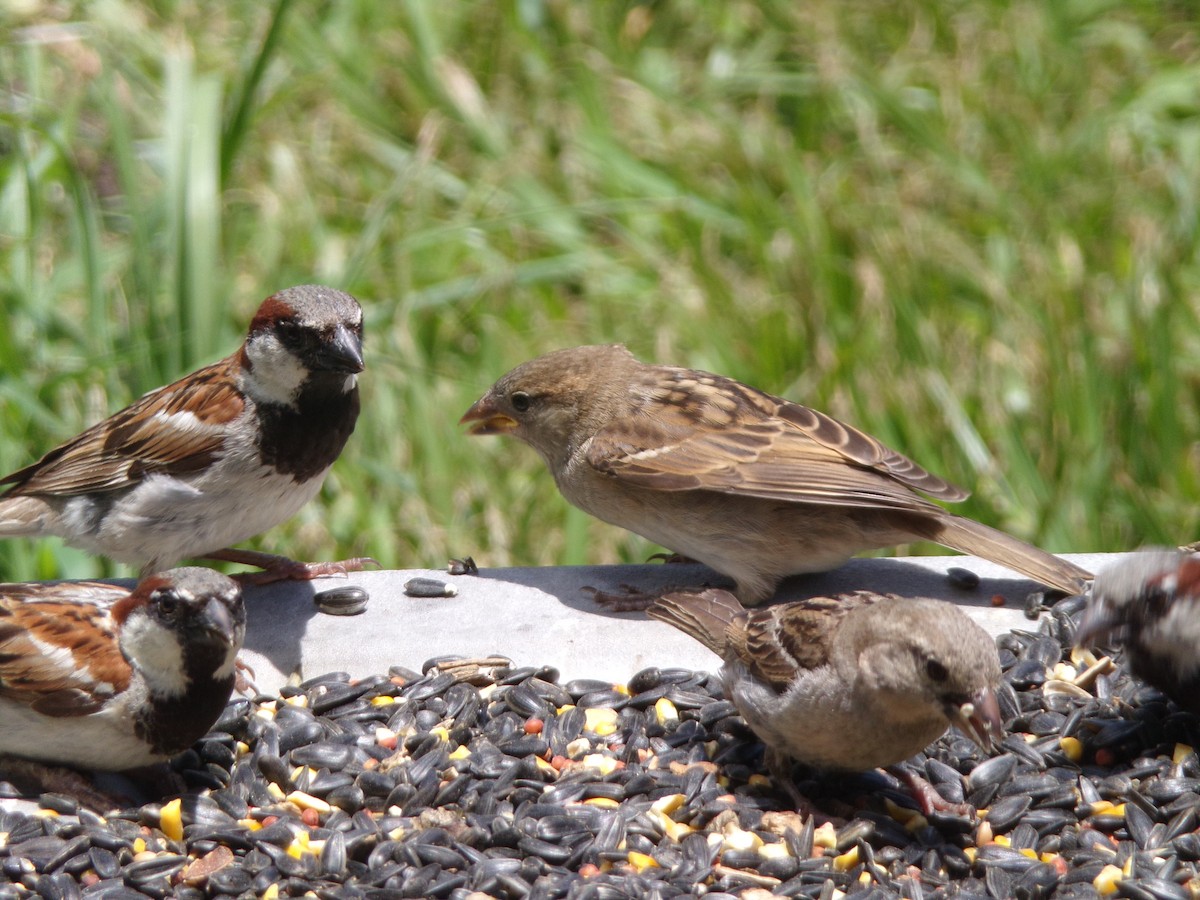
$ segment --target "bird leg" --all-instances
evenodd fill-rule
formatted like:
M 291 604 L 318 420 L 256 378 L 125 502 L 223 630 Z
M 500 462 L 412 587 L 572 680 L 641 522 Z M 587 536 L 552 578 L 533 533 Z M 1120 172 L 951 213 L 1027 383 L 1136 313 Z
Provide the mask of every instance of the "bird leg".
M 677 553 L 663 552 L 659 552 L 650 555 L 647 559 L 647 562 L 656 561 L 660 561 L 666 564 L 688 564 L 693 565 L 699 562 L 694 559 Z
M 968 803 L 955 803 L 945 800 L 937 791 L 931 783 L 908 766 L 888 766 L 886 770 L 901 780 L 908 789 L 909 793 L 917 803 L 923 815 L 927 817 L 937 812 L 958 816 L 972 817 L 976 810 Z
M 623 583 L 619 586 L 621 593 L 605 591 L 589 586 L 580 587 L 582 592 L 588 593 L 597 604 L 612 612 L 618 612 L 641 611 L 646 609 L 662 594 L 675 589 L 673 588 L 664 588 L 652 594 Z
M 240 573 L 232 577 L 243 585 L 263 585 L 285 580 L 305 581 L 327 576 L 343 576 L 352 571 L 360 571 L 369 566 L 382 567 L 378 561 L 368 557 L 359 557 L 333 562 L 300 562 L 283 556 L 257 551 L 227 548 L 206 554 L 204 558 L 254 566 L 265 570 L 257 573 Z

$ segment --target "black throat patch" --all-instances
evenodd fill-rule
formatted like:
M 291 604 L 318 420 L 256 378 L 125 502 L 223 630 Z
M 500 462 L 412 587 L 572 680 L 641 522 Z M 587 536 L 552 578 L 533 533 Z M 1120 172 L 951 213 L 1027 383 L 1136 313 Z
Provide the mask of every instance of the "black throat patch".
M 184 664 L 189 686 L 181 696 L 169 698 L 151 698 L 151 707 L 140 715 L 135 723 L 135 732 L 152 747 L 153 752 L 169 757 L 186 750 L 207 733 L 222 712 L 231 694 L 235 679 L 233 675 L 220 679 L 213 678 L 212 673 L 223 663 L 228 646 L 218 643 L 189 645 Z
M 360 410 L 360 400 L 357 385 L 348 393 L 343 393 L 341 387 L 346 376 L 338 373 L 335 380 L 328 375 L 312 375 L 301 390 L 294 407 L 259 403 L 256 411 L 261 426 L 259 444 L 260 458 L 264 465 L 270 466 L 282 474 L 291 474 L 296 482 L 305 481 L 320 474 L 337 459 L 354 429 Z

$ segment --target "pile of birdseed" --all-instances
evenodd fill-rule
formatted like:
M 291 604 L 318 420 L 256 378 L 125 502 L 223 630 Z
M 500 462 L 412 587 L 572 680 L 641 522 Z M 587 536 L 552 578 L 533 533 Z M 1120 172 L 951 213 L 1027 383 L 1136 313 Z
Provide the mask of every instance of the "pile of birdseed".
M 798 784 L 819 814 L 802 819 L 762 772 L 762 750 L 711 675 L 684 670 L 644 669 L 623 686 L 582 680 L 559 685 L 554 669 L 509 668 L 503 661 L 431 661 L 423 674 L 402 669 L 356 681 L 331 673 L 269 697 L 233 700 L 210 734 L 176 764 L 192 791 L 181 798 L 100 817 L 57 795 L 43 795 L 38 814 L 0 813 L 0 897 L 258 897 L 608 898 L 729 897 L 1083 897 L 1186 898 L 1200 896 L 1200 767 L 1197 722 L 1102 658 L 1069 650 L 1081 601 L 1059 603 L 1035 633 L 1009 633 L 998 640 L 1006 680 L 999 694 L 1008 737 L 990 759 L 953 731 L 912 763 L 949 801 L 973 803 L 979 818 L 919 814 L 896 778 L 880 773 L 822 778 L 797 769 Z

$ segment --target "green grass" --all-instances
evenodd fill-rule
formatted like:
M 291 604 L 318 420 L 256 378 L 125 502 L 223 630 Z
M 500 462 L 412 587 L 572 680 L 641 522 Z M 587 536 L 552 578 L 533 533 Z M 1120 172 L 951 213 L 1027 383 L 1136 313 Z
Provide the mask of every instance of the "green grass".
M 961 511 L 1058 551 L 1110 550 L 1200 538 L 1200 258 L 1200 19 L 1187 4 L 1084 2 L 867 3 L 842 0 L 588 4 L 530 0 L 483 4 L 407 2 L 106 3 L 11 4 L 0 18 L 0 469 L 9 472 L 146 391 L 232 350 L 259 300 L 283 286 L 314 280 L 351 290 L 368 310 L 364 418 L 319 501 L 255 545 L 306 559 L 369 554 L 394 567 L 434 565 L 470 553 L 485 566 L 644 559 L 647 544 L 568 509 L 532 452 L 496 439 L 467 440 L 457 416 L 508 367 L 556 346 L 622 340 L 643 358 L 713 369 L 839 415 L 975 493 Z M 82 576 L 119 570 L 54 542 L 0 542 L 0 578 Z

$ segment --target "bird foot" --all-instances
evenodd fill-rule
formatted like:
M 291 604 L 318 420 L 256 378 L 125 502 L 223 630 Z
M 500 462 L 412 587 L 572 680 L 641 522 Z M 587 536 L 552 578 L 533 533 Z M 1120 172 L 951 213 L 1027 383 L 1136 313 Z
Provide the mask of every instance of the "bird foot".
M 254 681 L 256 675 L 253 668 L 238 658 L 235 662 L 235 690 L 243 696 L 251 698 L 261 693 Z
M 688 557 L 681 554 L 665 552 L 659 552 L 651 555 L 647 558 L 647 562 L 656 561 L 661 561 L 665 564 L 697 564 L 697 560 Z
M 350 571 L 361 571 L 370 566 L 383 568 L 377 560 L 367 557 L 358 557 L 340 561 L 320 562 L 302 562 L 278 555 L 246 550 L 225 549 L 207 554 L 205 558 L 255 566 L 265 571 L 254 573 L 239 573 L 232 577 L 244 586 L 258 586 L 286 580 L 307 581 L 330 576 L 345 577 Z
M 604 591 L 590 586 L 581 586 L 581 591 L 588 593 L 597 604 L 612 612 L 618 612 L 641 611 L 647 609 L 659 595 L 646 592 L 627 584 L 620 584 L 620 593 Z M 663 593 L 670 589 L 665 589 L 658 593 Z
M 969 803 L 956 803 L 945 800 L 937 791 L 931 783 L 910 768 L 897 766 L 888 769 L 903 782 L 918 805 L 923 815 L 927 817 L 935 813 L 940 813 L 971 818 L 975 817 L 976 811 Z

